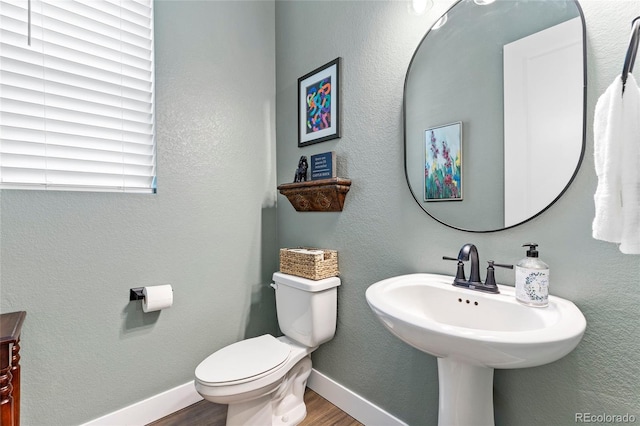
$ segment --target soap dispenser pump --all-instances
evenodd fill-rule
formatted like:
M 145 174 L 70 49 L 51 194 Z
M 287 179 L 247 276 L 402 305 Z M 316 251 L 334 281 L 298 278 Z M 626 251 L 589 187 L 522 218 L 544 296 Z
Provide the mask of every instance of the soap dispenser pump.
M 520 302 L 529 306 L 538 307 L 548 307 L 549 268 L 548 265 L 539 259 L 539 254 L 536 249 L 538 245 L 537 243 L 527 243 L 522 246 L 529 247 L 524 258 L 516 265 L 515 281 L 516 293 L 516 299 Z

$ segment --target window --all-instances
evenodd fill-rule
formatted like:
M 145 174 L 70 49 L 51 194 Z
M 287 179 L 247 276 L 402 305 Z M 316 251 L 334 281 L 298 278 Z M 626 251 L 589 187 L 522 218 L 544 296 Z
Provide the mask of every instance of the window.
M 0 0 L 0 188 L 143 192 L 155 192 L 156 160 L 154 114 L 153 0 Z

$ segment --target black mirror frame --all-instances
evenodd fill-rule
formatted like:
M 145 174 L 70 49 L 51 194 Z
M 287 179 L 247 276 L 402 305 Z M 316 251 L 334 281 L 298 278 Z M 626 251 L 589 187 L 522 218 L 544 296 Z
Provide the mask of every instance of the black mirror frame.
M 583 111 L 582 146 L 579 158 L 575 169 L 571 177 L 561 192 L 543 209 L 534 215 L 523 221 L 507 227 L 487 230 L 479 230 L 467 229 L 451 225 L 437 218 L 426 210 L 413 191 L 409 182 L 409 176 L 407 168 L 407 154 L 406 119 L 407 115 L 406 106 L 406 101 L 409 72 L 418 51 L 433 28 L 429 29 L 418 45 L 410 61 L 405 78 L 403 93 L 403 145 L 405 178 L 411 194 L 415 201 L 424 212 L 436 221 L 452 229 L 473 233 L 489 233 L 507 230 L 521 225 L 530 221 L 544 213 L 562 197 L 574 181 L 581 167 L 586 147 L 586 125 L 587 119 L 586 115 L 587 99 L 587 60 L 586 37 L 586 23 L 583 11 L 578 0 L 573 0 L 579 13 L 582 24 L 583 78 Z M 464 0 L 457 0 L 443 15 L 447 14 L 454 7 Z

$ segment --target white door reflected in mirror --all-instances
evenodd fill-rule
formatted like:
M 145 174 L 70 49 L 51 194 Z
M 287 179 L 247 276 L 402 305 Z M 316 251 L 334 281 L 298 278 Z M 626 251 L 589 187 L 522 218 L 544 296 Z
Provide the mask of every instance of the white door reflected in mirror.
M 509 227 L 524 221 L 541 211 L 560 194 L 576 168 L 580 158 L 577 154 L 581 151 L 583 133 L 581 124 L 583 111 L 582 104 L 574 101 L 583 97 L 583 81 L 574 77 L 582 74 L 582 24 L 580 18 L 575 18 L 508 44 L 504 46 L 504 165 L 504 226 Z

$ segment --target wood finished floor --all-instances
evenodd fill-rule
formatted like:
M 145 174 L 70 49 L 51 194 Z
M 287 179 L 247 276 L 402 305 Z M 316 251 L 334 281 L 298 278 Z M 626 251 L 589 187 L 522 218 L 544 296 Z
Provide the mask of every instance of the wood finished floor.
M 149 426 L 224 426 L 226 421 L 227 406 L 217 404 L 203 400 L 148 425 Z M 313 391 L 307 388 L 304 399 L 307 409 L 307 416 L 299 426 L 365 426 L 329 402 Z

